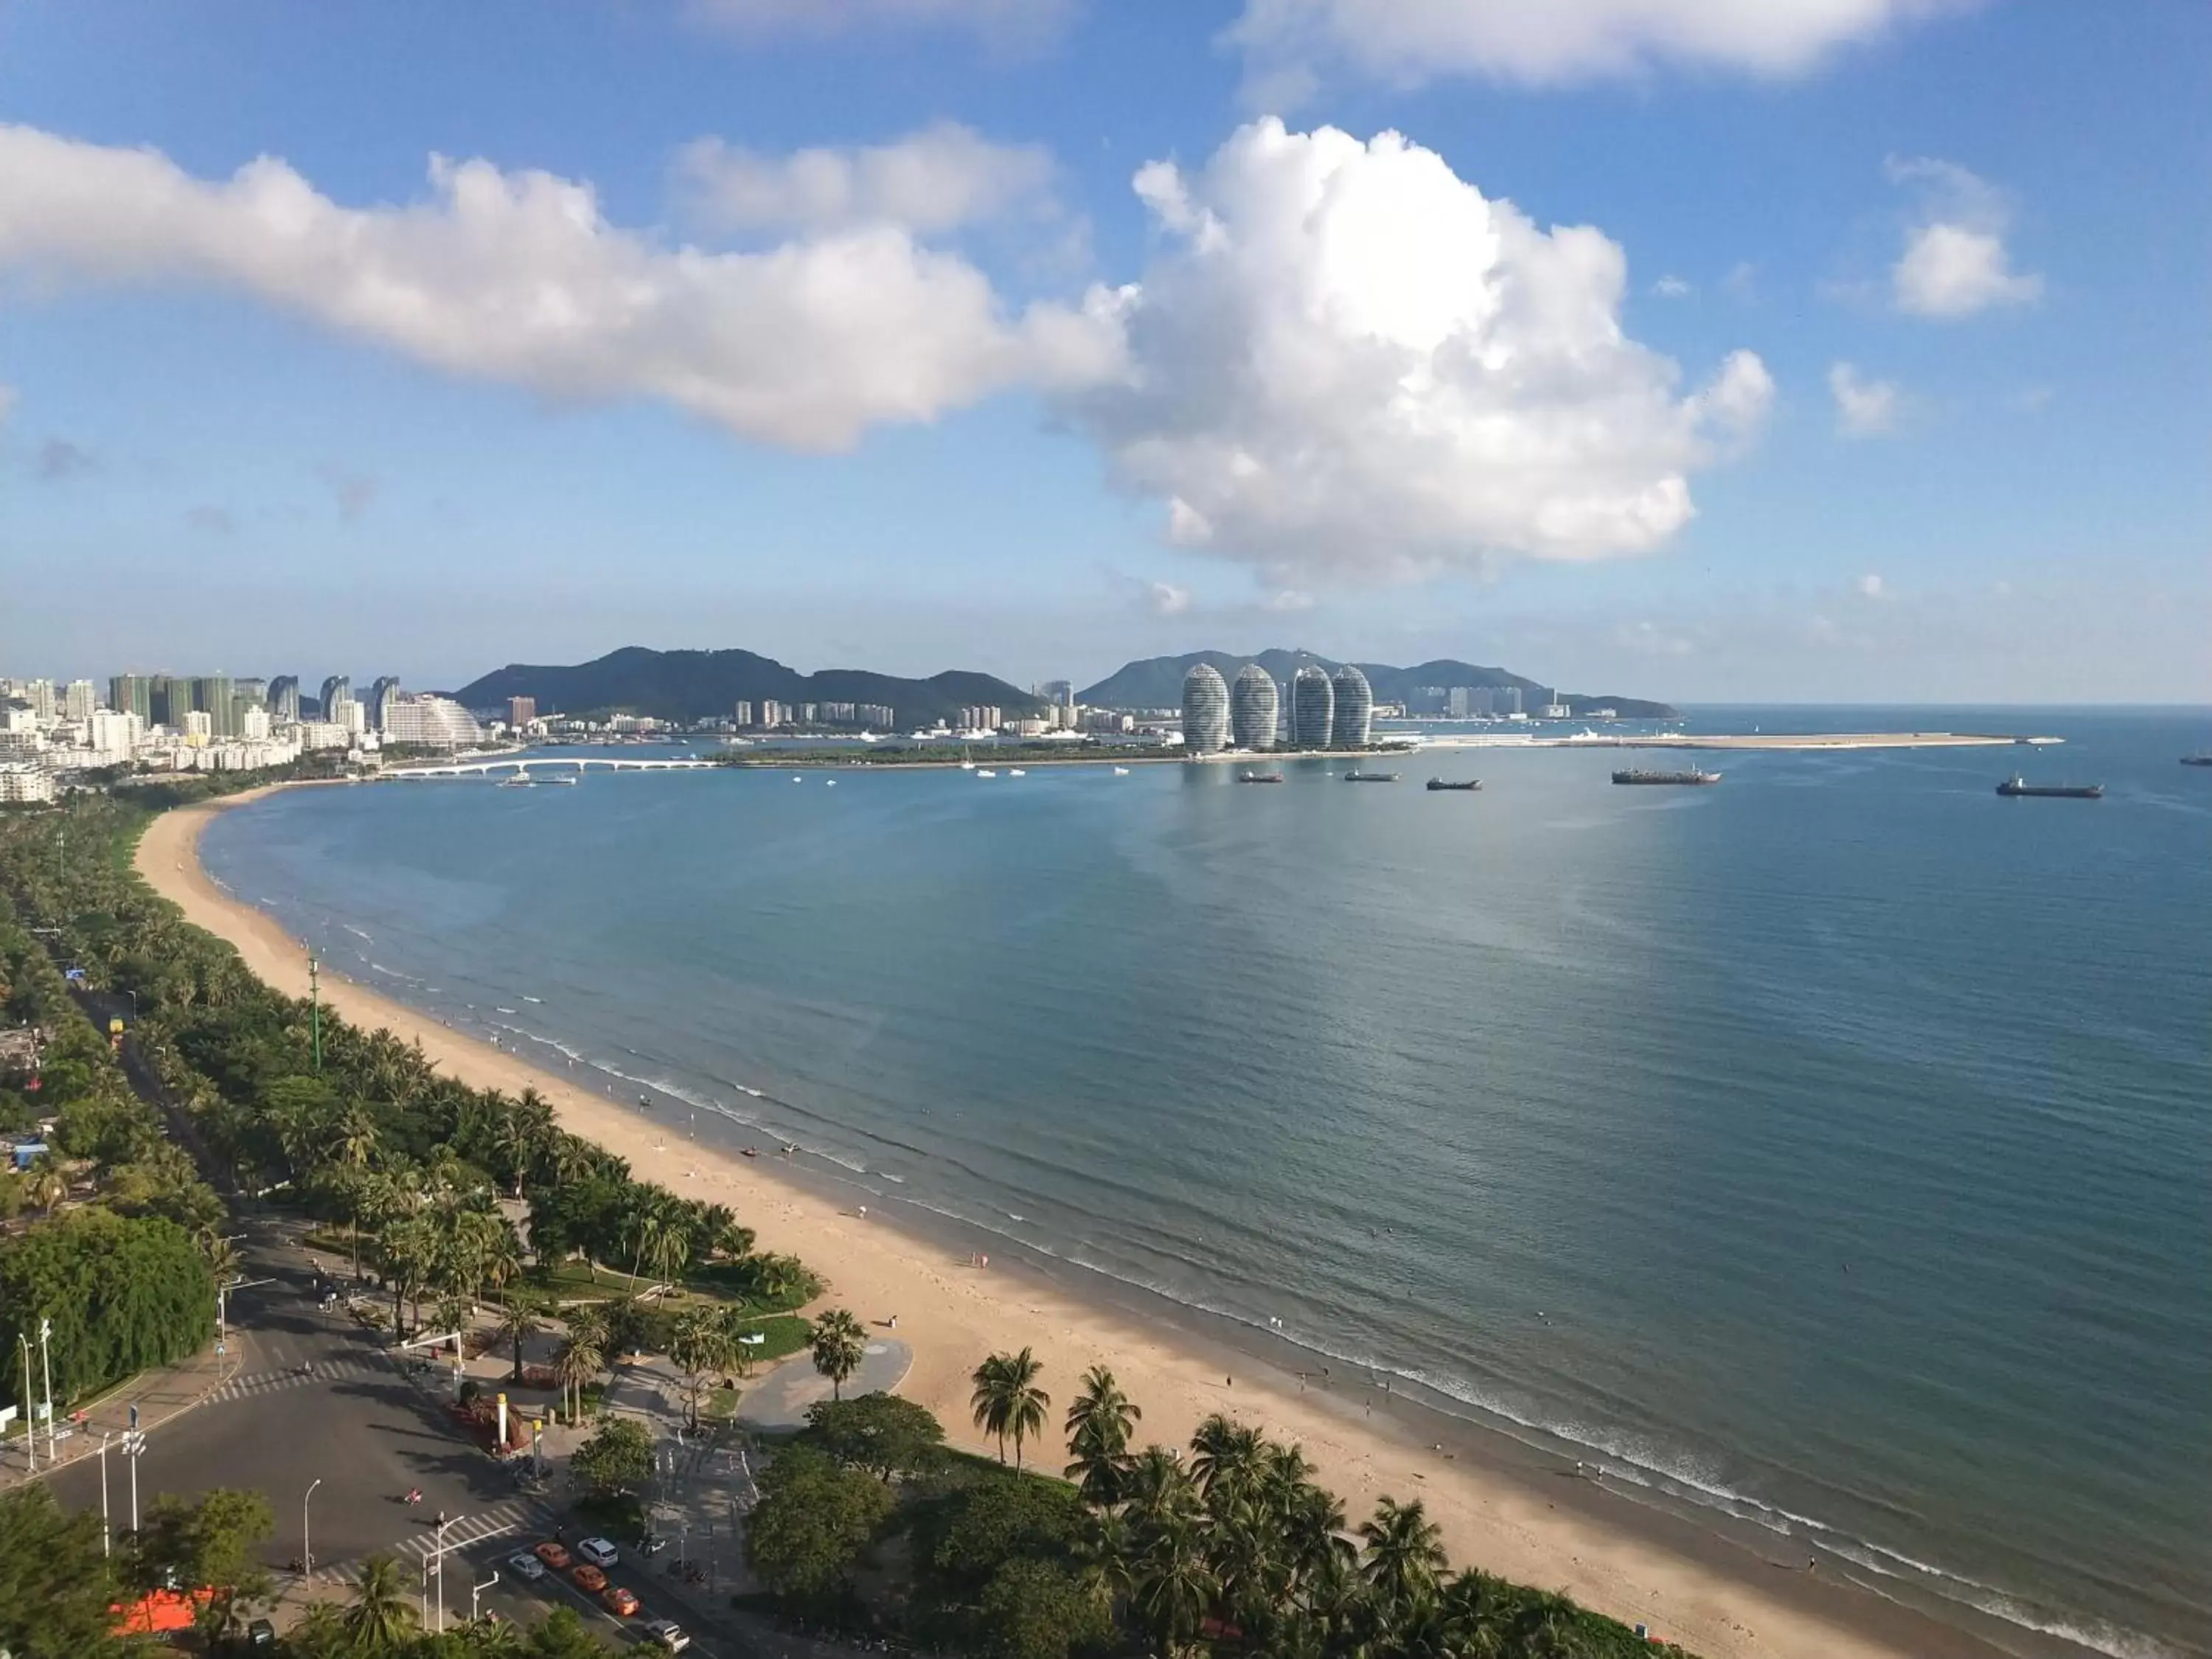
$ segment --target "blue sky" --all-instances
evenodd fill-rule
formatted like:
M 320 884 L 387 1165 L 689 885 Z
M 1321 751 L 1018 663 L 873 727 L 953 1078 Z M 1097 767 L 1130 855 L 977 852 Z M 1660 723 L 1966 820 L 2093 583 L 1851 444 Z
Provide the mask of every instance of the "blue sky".
M 2179 0 L 2112 5 L 1807 0 L 1801 6 L 1376 0 L 722 0 L 183 8 L 75 2 L 0 6 L 0 673 L 376 672 L 449 686 L 507 660 L 574 661 L 624 644 L 749 647 L 795 664 L 1091 679 L 1133 655 L 1284 645 L 1393 662 L 1454 654 L 1577 687 L 1698 701 L 2212 701 L 2206 313 L 2212 11 Z

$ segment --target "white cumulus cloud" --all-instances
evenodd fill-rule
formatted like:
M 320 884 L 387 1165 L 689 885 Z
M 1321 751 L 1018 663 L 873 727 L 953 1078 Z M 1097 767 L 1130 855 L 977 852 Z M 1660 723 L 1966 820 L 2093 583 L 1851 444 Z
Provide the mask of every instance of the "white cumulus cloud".
M 1254 92 L 1281 98 L 1312 86 L 1325 70 L 1340 65 L 1387 84 L 1410 85 L 1454 75 L 1538 85 L 1553 85 L 1646 72 L 1657 66 L 1713 67 L 1767 77 L 1802 73 L 1836 48 L 1875 38 L 1898 23 L 1957 7 L 1954 0 L 1249 0 L 1224 37 L 1249 58 Z
M 957 123 L 939 123 L 886 145 L 845 148 L 811 148 L 781 155 L 767 154 L 705 137 L 682 149 L 673 168 L 677 191 L 693 222 L 716 231 L 795 228 L 814 230 L 884 223 L 927 236 L 1014 214 L 1048 212 L 1054 165 L 1048 152 L 1035 145 L 997 145 Z
M 753 252 L 706 252 L 609 224 L 589 186 L 540 172 L 506 173 L 485 161 L 432 159 L 429 199 L 409 205 L 352 209 L 331 201 L 283 161 L 263 157 L 221 182 L 192 178 L 156 152 L 94 146 L 20 126 L 0 126 L 0 268 L 115 284 L 192 283 L 239 291 L 444 369 L 566 399 L 658 398 L 746 438 L 811 450 L 847 447 L 872 423 L 927 421 L 1013 384 L 1084 381 L 1115 369 L 1116 344 L 1109 319 L 1047 305 L 1010 318 L 982 272 L 892 225 L 857 225 Z
M 1901 410 L 1899 389 L 1893 382 L 1865 379 L 1850 362 L 1838 361 L 1828 370 L 1827 382 L 1836 406 L 1838 430 L 1847 437 L 1876 436 L 1893 429 Z
M 2003 194 L 1966 168 L 1948 161 L 1923 158 L 1890 161 L 1887 170 L 1892 179 L 1916 190 L 1920 199 L 1916 220 L 1908 228 L 1904 252 L 1891 270 L 1893 295 L 1899 310 L 1924 318 L 1947 319 L 1967 317 L 1996 306 L 2029 304 L 2041 297 L 2044 280 L 2038 275 L 2014 272 L 2004 240 L 2012 214 Z
M 1279 588 L 1302 576 L 1391 580 L 1478 563 L 1491 553 L 1581 560 L 1656 549 L 1693 515 L 1688 476 L 1753 436 L 1773 398 L 1771 378 L 1753 353 L 1733 353 L 1704 387 L 1684 396 L 1674 362 L 1625 337 L 1619 317 L 1627 273 L 1621 248 L 1587 226 L 1540 229 L 1509 202 L 1487 199 L 1435 154 L 1387 132 L 1367 143 L 1333 128 L 1297 135 L 1271 118 L 1241 129 L 1199 170 L 1153 162 L 1133 182 L 1158 222 L 1164 246 L 1140 282 L 1114 295 L 1113 309 L 1126 332 L 1127 374 L 1066 398 L 1070 417 L 1103 447 L 1122 485 L 1165 501 L 1171 540 L 1259 565 Z

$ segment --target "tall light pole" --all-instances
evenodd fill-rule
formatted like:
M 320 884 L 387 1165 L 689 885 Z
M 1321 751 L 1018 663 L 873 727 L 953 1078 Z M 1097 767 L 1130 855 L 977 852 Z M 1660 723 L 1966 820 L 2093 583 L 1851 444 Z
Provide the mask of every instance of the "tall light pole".
M 322 1478 L 317 1477 L 306 1490 L 302 1504 L 302 1577 L 312 1576 L 313 1567 L 309 1527 L 309 1504 L 314 1491 L 322 1482 Z
M 135 1535 L 139 1529 L 139 1498 L 137 1463 L 145 1446 L 145 1433 L 135 1428 L 125 1432 L 122 1440 L 122 1449 L 131 1460 L 131 1531 Z
M 23 1404 L 26 1419 L 26 1443 L 28 1468 L 34 1472 L 37 1467 L 35 1449 L 37 1413 L 33 1397 L 31 1365 L 27 1334 L 19 1332 L 19 1343 L 21 1346 L 24 1379 Z
M 106 1455 L 111 1435 L 104 1431 L 99 1449 L 102 1504 L 103 1541 L 103 1556 L 112 1554 L 110 1537 L 110 1517 Z
M 313 1069 L 319 1076 L 322 1070 L 319 1018 L 319 964 L 317 958 L 310 952 L 307 963 L 311 991 L 311 1034 Z
M 500 1576 L 495 1570 L 489 1579 L 481 1583 L 471 1583 L 471 1624 L 477 1624 L 479 1615 L 479 1601 L 481 1594 L 483 1590 L 495 1587 L 500 1581 Z
M 40 1345 L 41 1364 L 44 1380 L 45 1411 L 48 1430 L 50 1464 L 58 1460 L 56 1429 L 52 1392 L 49 1342 L 52 1322 L 50 1317 L 42 1316 L 40 1322 Z

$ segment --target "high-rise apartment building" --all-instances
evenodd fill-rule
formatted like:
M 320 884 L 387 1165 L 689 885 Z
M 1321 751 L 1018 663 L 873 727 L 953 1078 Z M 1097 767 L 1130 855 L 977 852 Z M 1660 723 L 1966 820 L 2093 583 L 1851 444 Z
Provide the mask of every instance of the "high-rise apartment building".
M 337 700 L 342 697 L 350 698 L 351 692 L 349 677 L 335 675 L 326 678 L 322 684 L 319 705 L 322 720 L 326 722 L 336 722 L 338 716 L 333 712 Z
M 1364 750 L 1370 744 L 1374 701 L 1371 688 L 1362 670 L 1348 663 L 1338 670 L 1332 682 L 1333 702 L 1329 745 L 1339 750 Z
M 732 717 L 733 724 L 739 728 L 748 728 L 753 725 L 754 705 L 750 700 L 738 700 L 734 702 Z
M 97 694 L 93 682 L 86 678 L 70 682 L 63 696 L 63 711 L 65 718 L 72 721 L 80 722 L 88 721 L 98 706 Z
M 236 736 L 233 682 L 228 675 L 195 677 L 190 683 L 190 709 L 208 714 L 212 734 L 216 738 Z
M 1228 688 L 1220 673 L 1209 664 L 1200 662 L 1188 672 L 1182 687 L 1182 732 L 1185 748 L 1188 753 L 1200 754 L 1217 752 L 1224 747 L 1229 737 L 1230 711 Z
M 124 674 L 110 678 L 108 707 L 117 713 L 135 714 L 144 726 L 154 723 L 151 677 L 136 674 Z
M 1261 664 L 1248 664 L 1239 673 L 1231 690 L 1231 732 L 1235 744 L 1240 749 L 1260 750 L 1272 749 L 1276 742 L 1279 708 L 1279 690 L 1270 673 Z
M 300 684 L 297 676 L 282 675 L 269 681 L 264 704 L 273 721 L 278 724 L 296 724 L 301 715 Z
M 192 709 L 185 711 L 182 717 L 182 734 L 189 745 L 198 747 L 207 745 L 214 737 L 211 718 L 206 711 Z
M 520 728 L 527 726 L 537 719 L 537 705 L 534 698 L 527 696 L 511 696 L 507 701 L 507 723 L 511 727 Z
M 374 682 L 364 706 L 368 730 L 382 732 L 388 728 L 392 706 L 400 695 L 400 682 L 397 676 L 380 676 Z
M 1334 692 L 1328 671 L 1314 664 L 1301 667 L 1294 677 L 1291 690 L 1291 745 L 1303 750 L 1325 748 L 1329 744 L 1334 712 Z

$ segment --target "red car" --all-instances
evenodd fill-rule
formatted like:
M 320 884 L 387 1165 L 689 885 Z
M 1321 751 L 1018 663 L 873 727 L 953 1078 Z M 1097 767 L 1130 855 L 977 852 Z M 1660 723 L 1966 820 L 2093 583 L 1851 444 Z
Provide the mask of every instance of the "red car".
M 587 1563 L 577 1565 L 571 1572 L 571 1580 L 579 1589 L 588 1595 L 597 1595 L 606 1588 L 608 1582 L 604 1572 L 598 1568 Z
M 544 1540 L 535 1546 L 533 1553 L 549 1569 L 556 1571 L 565 1571 L 571 1565 L 571 1557 L 563 1545 L 553 1540 Z
M 636 1613 L 640 1607 L 639 1600 L 635 1594 L 624 1587 L 612 1586 L 605 1590 L 601 1599 L 605 1607 L 618 1616 L 628 1617 Z

